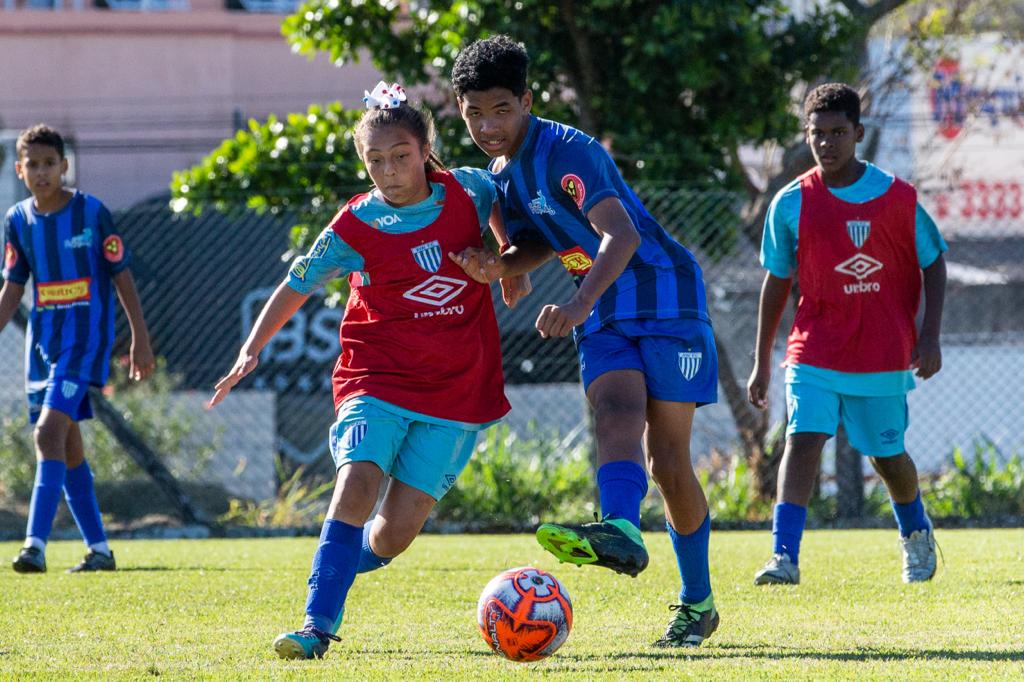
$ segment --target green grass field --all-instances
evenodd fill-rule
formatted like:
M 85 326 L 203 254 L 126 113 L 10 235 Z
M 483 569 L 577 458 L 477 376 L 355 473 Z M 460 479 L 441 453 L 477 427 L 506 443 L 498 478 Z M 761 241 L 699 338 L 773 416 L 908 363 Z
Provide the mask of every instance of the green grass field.
M 321 661 L 279 661 L 269 646 L 274 636 L 301 623 L 307 573 L 317 539 L 174 541 L 123 541 L 113 544 L 121 570 L 115 574 L 70 576 L 62 572 L 83 554 L 80 543 L 54 542 L 48 550 L 49 573 L 43 576 L 18 576 L 5 566 L 0 575 L 0 678 L 215 679 L 501 680 L 540 676 L 568 679 L 1004 679 L 1024 679 L 1024 530 L 941 530 L 938 535 L 946 560 L 933 583 L 909 586 L 901 584 L 895 531 L 820 531 L 807 533 L 802 552 L 803 585 L 796 588 L 754 588 L 751 577 L 770 551 L 768 532 L 721 532 L 712 535 L 712 572 L 722 623 L 717 633 L 701 649 L 672 652 L 649 646 L 662 633 L 678 585 L 674 560 L 665 534 L 647 534 L 652 566 L 636 580 L 600 569 L 559 566 L 527 536 L 424 536 L 388 568 L 358 578 L 350 596 L 342 638 Z M 475 606 L 481 587 L 504 568 L 527 563 L 553 571 L 568 588 L 575 607 L 574 631 L 560 651 L 543 663 L 515 664 L 491 654 L 475 628 Z M 16 554 L 16 543 L 4 543 L 0 550 L 5 558 Z

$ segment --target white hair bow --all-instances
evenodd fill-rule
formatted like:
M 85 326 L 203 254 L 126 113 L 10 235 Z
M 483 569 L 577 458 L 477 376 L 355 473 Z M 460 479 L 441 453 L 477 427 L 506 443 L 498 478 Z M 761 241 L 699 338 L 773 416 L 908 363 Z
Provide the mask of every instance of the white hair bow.
M 399 107 L 402 102 L 406 101 L 406 95 L 403 87 L 399 83 L 394 83 L 389 87 L 385 81 L 380 81 L 373 90 L 372 92 L 364 91 L 363 101 L 368 109 L 390 109 Z

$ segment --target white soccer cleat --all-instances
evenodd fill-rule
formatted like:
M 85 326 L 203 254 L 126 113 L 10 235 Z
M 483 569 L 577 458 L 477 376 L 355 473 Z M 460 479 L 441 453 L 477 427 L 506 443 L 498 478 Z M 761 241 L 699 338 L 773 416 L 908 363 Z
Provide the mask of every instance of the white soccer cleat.
M 769 585 L 773 584 L 790 585 L 797 585 L 800 581 L 800 574 L 799 567 L 792 562 L 787 553 L 775 553 L 769 560 L 762 569 L 755 574 L 754 585 Z
M 936 545 L 932 526 L 929 520 L 927 529 L 915 531 L 908 537 L 900 537 L 903 560 L 902 578 L 904 583 L 922 582 L 930 580 L 935 574 L 937 562 L 936 551 Z

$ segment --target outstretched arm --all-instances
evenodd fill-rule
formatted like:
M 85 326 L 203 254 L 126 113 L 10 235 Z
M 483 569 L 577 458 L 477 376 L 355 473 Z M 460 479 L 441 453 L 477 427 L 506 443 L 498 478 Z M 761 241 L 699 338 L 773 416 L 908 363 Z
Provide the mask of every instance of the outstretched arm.
M 9 281 L 5 281 L 0 292 L 0 333 L 13 317 L 17 309 L 23 295 L 25 289 L 24 284 L 19 284 Z
M 532 290 L 532 284 L 528 273 L 523 273 L 519 275 L 499 278 L 503 300 L 508 308 L 514 308 L 519 300 L 527 296 Z M 496 201 L 493 205 L 489 221 L 489 226 L 497 241 L 499 248 L 499 254 L 509 250 L 511 246 L 501 214 L 499 205 Z
M 761 289 L 758 317 L 758 324 L 754 366 L 748 381 L 748 401 L 759 409 L 767 408 L 767 393 L 771 375 L 772 351 L 778 326 L 787 302 L 792 282 L 792 278 L 782 279 L 767 272 Z
M 927 380 L 941 369 L 942 362 L 940 342 L 940 332 L 946 282 L 946 266 L 942 253 L 923 271 L 925 307 L 922 325 L 918 340 L 912 355 L 912 366 L 917 368 L 916 376 Z
M 238 382 L 254 370 L 257 365 L 260 352 L 272 338 L 307 300 L 310 295 L 300 293 L 289 286 L 289 280 L 285 279 L 275 290 L 262 309 L 231 370 L 215 384 L 215 393 L 207 404 L 209 409 L 220 403 Z
M 140 300 L 134 280 L 129 269 L 126 268 L 113 275 L 113 280 L 119 299 L 128 319 L 132 337 L 130 349 L 130 377 L 137 381 L 143 380 L 151 375 L 155 367 L 155 360 L 151 346 L 148 329 L 143 314 Z

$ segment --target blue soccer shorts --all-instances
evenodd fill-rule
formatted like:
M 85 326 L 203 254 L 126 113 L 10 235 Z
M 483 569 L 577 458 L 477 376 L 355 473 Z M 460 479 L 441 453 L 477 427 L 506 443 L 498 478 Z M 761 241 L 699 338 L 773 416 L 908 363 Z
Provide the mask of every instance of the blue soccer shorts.
M 36 424 L 44 407 L 59 411 L 67 415 L 76 422 L 92 418 L 93 413 L 89 396 L 89 383 L 73 377 L 53 376 L 44 381 L 29 383 L 27 393 L 30 424 Z
M 658 400 L 677 402 L 693 402 L 700 406 L 717 402 L 718 361 L 712 326 L 705 321 L 692 319 L 638 319 L 613 322 L 584 337 L 577 345 L 584 391 L 600 376 L 611 371 L 631 369 L 641 371 L 644 375 L 649 395 Z
M 337 468 L 351 462 L 367 461 L 377 464 L 386 474 L 423 492 L 438 500 L 452 487 L 472 455 L 477 439 L 478 431 L 413 419 L 406 414 L 391 411 L 377 403 L 354 398 L 342 404 L 335 422 L 330 429 L 330 448 Z
M 853 396 L 838 393 L 816 385 L 805 383 L 786 383 L 788 414 L 787 436 L 804 432 L 823 433 L 833 437 L 841 420 L 851 445 L 865 456 L 886 457 L 902 454 L 905 450 L 904 438 L 909 421 L 906 395 L 878 396 Z

